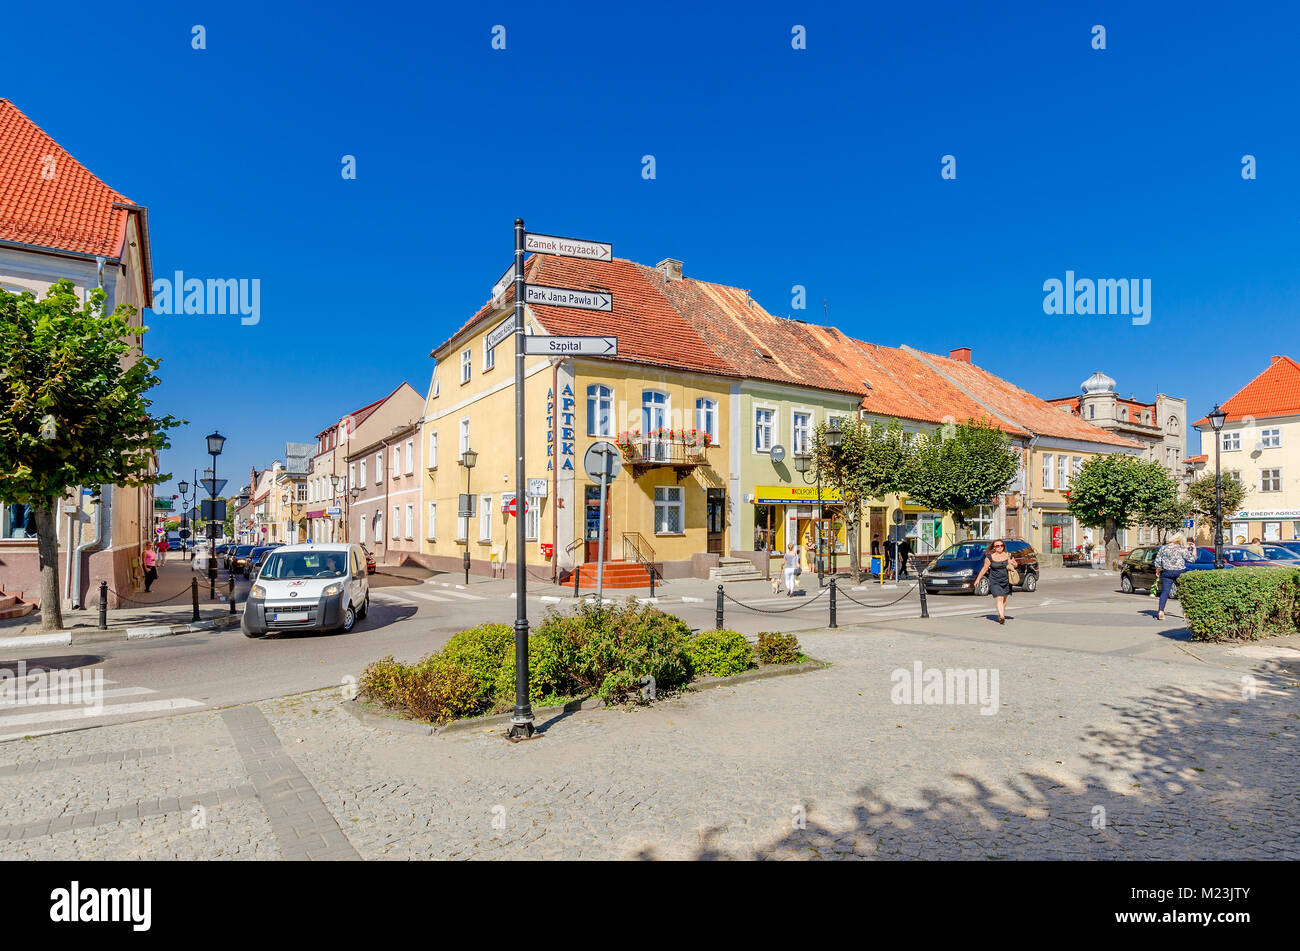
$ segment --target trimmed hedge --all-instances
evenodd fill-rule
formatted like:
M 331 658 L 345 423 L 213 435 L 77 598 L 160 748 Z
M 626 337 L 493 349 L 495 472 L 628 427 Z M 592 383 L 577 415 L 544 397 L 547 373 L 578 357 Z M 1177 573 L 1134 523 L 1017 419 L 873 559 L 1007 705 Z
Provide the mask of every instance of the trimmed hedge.
M 1188 571 L 1178 578 L 1179 599 L 1194 640 L 1215 641 L 1259 639 L 1274 635 L 1292 633 L 1300 629 L 1300 570 L 1276 568 L 1233 568 L 1225 570 Z
M 754 665 L 753 650 L 745 636 L 733 630 L 712 630 L 701 632 L 689 640 L 687 648 L 694 674 L 723 677 L 741 673 Z

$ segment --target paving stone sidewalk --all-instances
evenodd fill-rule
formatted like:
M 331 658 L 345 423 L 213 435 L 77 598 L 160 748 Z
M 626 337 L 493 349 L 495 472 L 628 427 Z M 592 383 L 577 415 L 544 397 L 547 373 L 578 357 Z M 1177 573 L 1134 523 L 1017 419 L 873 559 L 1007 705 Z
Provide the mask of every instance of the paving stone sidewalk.
M 532 743 L 511 745 L 497 733 L 471 732 L 425 737 L 366 728 L 343 709 L 342 690 L 321 691 L 252 705 L 0 744 L 0 858 L 496 858 L 1163 859 L 1300 859 L 1300 831 L 1292 815 L 1299 774 L 1300 692 L 1295 669 L 1271 659 L 1268 649 L 1184 663 L 876 629 L 801 634 L 808 652 L 834 662 L 829 670 L 690 694 L 629 712 L 604 710 L 559 717 Z M 997 706 L 893 703 L 894 672 L 923 668 L 987 668 L 998 672 Z

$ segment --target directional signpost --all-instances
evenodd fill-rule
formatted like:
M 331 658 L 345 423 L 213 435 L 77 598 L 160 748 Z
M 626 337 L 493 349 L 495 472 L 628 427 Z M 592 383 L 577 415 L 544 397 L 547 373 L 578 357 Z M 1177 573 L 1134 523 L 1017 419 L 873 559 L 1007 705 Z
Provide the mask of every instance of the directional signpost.
M 612 310 L 613 296 L 608 291 L 571 289 L 540 285 L 529 284 L 526 288 L 526 303 L 608 312 Z
M 617 337 L 582 336 L 566 337 L 533 335 L 525 337 L 525 353 L 529 355 L 552 356 L 578 356 L 585 355 L 612 356 L 617 354 Z
M 605 290 L 557 288 L 544 285 L 527 285 L 524 276 L 524 257 L 527 252 L 565 256 L 604 262 L 612 261 L 612 244 L 525 232 L 523 218 L 515 218 L 514 263 L 493 287 L 493 302 L 501 301 L 512 280 L 514 284 L 513 319 L 508 319 L 487 335 L 487 347 L 493 348 L 514 332 L 515 340 L 516 490 L 509 514 L 516 515 L 518 498 L 525 493 L 525 411 L 524 402 L 525 356 L 611 355 L 617 352 L 617 338 L 586 338 L 528 337 L 525 332 L 524 306 L 531 304 L 610 312 L 613 306 L 613 295 Z M 516 590 L 515 651 L 516 697 L 507 738 L 516 741 L 533 737 L 534 717 L 529 700 L 528 626 L 526 592 L 526 520 L 516 516 Z M 603 584 L 603 536 L 602 532 L 597 591 Z M 602 526 L 604 515 L 606 482 L 602 482 Z M 617 457 L 613 463 L 605 462 L 606 473 L 612 464 L 617 473 Z M 617 448 L 606 442 L 596 444 L 608 447 L 617 455 Z M 526 513 L 529 505 L 525 496 L 523 508 Z

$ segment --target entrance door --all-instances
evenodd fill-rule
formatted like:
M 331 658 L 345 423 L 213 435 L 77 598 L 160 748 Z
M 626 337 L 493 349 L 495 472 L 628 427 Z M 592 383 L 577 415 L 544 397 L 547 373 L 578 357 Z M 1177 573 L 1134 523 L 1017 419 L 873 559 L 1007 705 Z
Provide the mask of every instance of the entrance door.
M 884 543 L 887 537 L 885 522 L 885 509 L 873 507 L 870 511 L 868 536 L 864 542 L 860 542 L 860 554 L 864 563 L 869 564 L 869 559 L 872 554 L 884 554 Z M 879 552 L 873 552 L 873 542 L 876 538 L 880 547 Z
M 595 563 L 598 559 L 601 526 L 600 523 L 600 486 L 588 485 L 585 490 L 584 535 L 584 561 Z M 610 522 L 609 514 L 612 503 L 613 486 L 611 484 L 606 491 L 606 516 L 603 528 L 605 543 L 605 558 L 607 562 L 612 559 L 609 534 Z
M 720 555 L 724 554 L 724 545 L 726 502 L 726 494 L 724 489 L 715 489 L 709 488 L 707 492 L 706 504 L 707 540 L 707 552 Z

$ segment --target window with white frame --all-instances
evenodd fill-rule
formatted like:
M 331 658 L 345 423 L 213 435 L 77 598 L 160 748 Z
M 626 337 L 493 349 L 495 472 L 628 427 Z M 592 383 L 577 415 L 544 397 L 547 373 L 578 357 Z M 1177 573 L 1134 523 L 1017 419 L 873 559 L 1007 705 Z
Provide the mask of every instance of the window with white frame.
M 373 536 L 376 544 L 381 543 L 383 536 L 383 516 L 382 512 L 377 510 L 373 517 Z
M 769 452 L 776 440 L 776 413 L 773 408 L 763 407 L 756 407 L 754 415 L 754 449 L 759 452 Z
M 1241 436 L 1240 431 L 1234 431 L 1230 432 L 1222 432 L 1221 434 L 1222 446 L 1221 444 L 1222 451 L 1239 451 L 1241 447 Z
M 400 444 L 393 447 L 393 451 L 392 455 L 393 461 L 393 466 L 392 477 L 395 478 L 401 474 L 402 470 L 402 448 Z
M 367 461 L 363 459 L 359 464 L 359 483 L 363 488 L 367 482 Z
M 796 455 L 811 453 L 811 417 L 810 413 L 797 411 L 792 414 L 792 452 Z
M 1068 469 L 1069 461 L 1065 455 L 1057 455 L 1057 488 L 1064 491 L 1069 489 L 1069 473 Z
M 643 390 L 642 419 L 643 435 L 647 440 L 648 455 L 651 460 L 667 461 L 670 450 L 670 441 L 655 435 L 661 430 L 668 430 L 671 425 L 670 399 L 667 393 L 655 390 Z
M 363 514 L 359 520 L 359 540 L 361 544 L 365 544 L 367 541 L 367 520 Z
M 1053 465 L 1054 459 L 1053 455 L 1044 453 L 1042 456 L 1042 480 L 1041 484 L 1043 489 L 1054 489 L 1054 470 Z
M 1276 492 L 1281 491 L 1281 468 L 1260 469 L 1260 492 Z
M 406 506 L 405 517 L 405 538 L 409 540 L 413 540 L 415 531 L 414 522 L 414 504 L 409 502 Z
M 1072 479 L 1080 474 L 1083 464 L 1083 457 L 1074 456 L 1072 459 L 1071 473 L 1072 471 Z
M 432 541 L 436 540 L 437 510 L 437 505 L 436 501 L 429 501 L 427 508 L 427 512 L 426 535 L 428 540 Z
M 679 534 L 684 533 L 684 491 L 682 486 L 657 486 L 654 491 L 654 530 L 656 535 Z
M 495 366 L 495 346 L 489 346 L 486 336 L 483 341 L 483 371 L 487 371 L 491 369 Z
M 464 454 L 470 447 L 470 422 L 469 418 L 462 418 L 459 424 L 459 450 L 458 461 L 462 460 Z
M 462 384 L 467 383 L 471 377 L 472 350 L 468 348 L 462 352 L 461 359 L 461 378 L 460 380 Z
M 401 516 L 400 506 L 393 506 L 393 516 L 391 526 L 393 540 L 400 538 Z
M 696 429 L 708 435 L 710 444 L 716 446 L 719 442 L 718 438 L 717 401 L 709 398 L 698 398 L 696 402 Z
M 604 385 L 594 384 L 587 387 L 587 435 L 608 437 L 614 435 L 613 426 L 613 388 Z
M 384 452 L 381 450 L 375 453 L 374 459 L 375 479 L 375 483 L 379 484 L 383 482 L 384 474 Z
M 1277 448 L 1281 446 L 1281 432 L 1280 428 L 1270 428 L 1260 430 L 1260 442 L 1263 448 Z
M 530 495 L 526 497 L 527 505 L 524 517 L 525 523 L 525 540 L 536 541 L 539 537 L 541 504 L 543 497 Z
M 1232 470 L 1223 470 L 1223 478 L 1228 479 L 1234 479 L 1240 482 L 1241 480 L 1241 475 L 1240 470 L 1232 469 Z
M 413 473 L 414 467 L 414 439 L 408 439 L 406 443 L 406 455 L 405 474 L 409 475 Z
M 438 464 L 438 435 L 437 431 L 430 431 L 428 435 L 428 466 L 431 468 L 436 468 Z
M 492 538 L 492 496 L 483 494 L 480 499 L 479 528 L 479 542 L 490 542 Z

